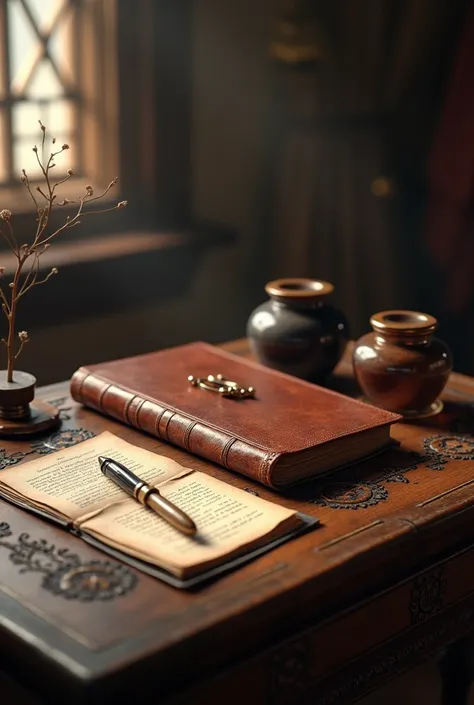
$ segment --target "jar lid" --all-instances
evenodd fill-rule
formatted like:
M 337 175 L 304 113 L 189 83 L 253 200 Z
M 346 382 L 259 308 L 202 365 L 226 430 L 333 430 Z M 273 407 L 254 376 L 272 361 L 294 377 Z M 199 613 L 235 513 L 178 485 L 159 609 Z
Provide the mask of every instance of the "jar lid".
M 431 315 L 420 312 L 407 310 L 388 310 L 374 314 L 370 319 L 371 326 L 375 331 L 403 335 L 414 335 L 429 334 L 434 332 L 437 326 L 437 319 Z
M 265 289 L 266 293 L 271 297 L 277 300 L 300 300 L 309 301 L 332 293 L 335 287 L 330 283 L 325 281 L 308 278 L 281 278 L 270 282 L 266 284 Z

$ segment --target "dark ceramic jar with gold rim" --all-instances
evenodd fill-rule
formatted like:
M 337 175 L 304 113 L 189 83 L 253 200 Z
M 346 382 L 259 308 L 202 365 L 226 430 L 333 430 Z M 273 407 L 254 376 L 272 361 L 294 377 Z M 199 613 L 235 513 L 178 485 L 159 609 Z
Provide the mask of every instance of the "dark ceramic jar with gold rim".
M 250 316 L 247 325 L 247 334 L 252 352 L 262 364 L 310 381 L 320 382 L 331 373 L 344 352 L 348 339 L 348 326 L 344 315 L 332 305 L 328 299 L 334 288 L 329 282 L 306 278 L 285 278 L 269 282 L 264 288 L 270 299 L 257 307 Z
M 365 396 L 376 405 L 410 418 L 426 417 L 438 413 L 442 408 L 442 403 L 439 398 L 448 380 L 452 367 L 452 357 L 448 346 L 433 335 L 437 327 L 437 320 L 432 316 L 421 312 L 400 310 L 378 312 L 369 319 L 374 331 L 361 337 L 356 343 L 353 354 L 353 363 L 355 376 Z

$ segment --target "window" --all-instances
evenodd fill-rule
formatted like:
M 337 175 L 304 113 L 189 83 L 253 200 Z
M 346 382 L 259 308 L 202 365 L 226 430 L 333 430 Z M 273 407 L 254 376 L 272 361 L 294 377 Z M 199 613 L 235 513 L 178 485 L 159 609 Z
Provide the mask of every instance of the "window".
M 66 142 L 73 148 L 62 155 L 60 167 L 63 172 L 72 167 L 76 176 L 76 181 L 67 185 L 73 194 L 88 181 L 98 188 L 118 174 L 117 157 L 117 134 L 112 116 L 117 116 L 116 104 L 117 96 L 115 79 L 117 63 L 114 47 L 115 32 L 114 17 L 115 4 L 109 0 L 0 0 L 0 188 L 9 189 L 8 198 L 23 198 L 25 209 L 30 207 L 20 182 L 21 170 L 25 169 L 32 180 L 42 175 L 31 147 L 40 140 L 38 120 L 47 126 L 49 134 L 55 136 L 59 144 Z
M 1 52 L 2 80 L 1 119 L 2 149 L 0 155 L 0 185 L 14 185 L 23 167 L 33 179 L 39 175 L 39 167 L 30 148 L 38 138 L 38 118 L 42 121 L 57 138 L 59 143 L 75 142 L 79 135 L 81 99 L 77 84 L 78 68 L 81 58 L 75 28 L 81 5 L 71 0 L 7 0 L 3 18 Z M 71 155 L 67 154 L 69 162 L 64 164 L 65 168 L 72 168 Z M 81 155 L 79 151 L 79 165 L 75 169 L 81 169 Z
M 31 147 L 40 139 L 39 119 L 57 139 L 72 144 L 61 161 L 61 168 L 74 170 L 78 182 L 67 182 L 72 194 L 62 191 L 67 198 L 77 196 L 77 189 L 90 182 L 97 190 L 107 184 L 113 176 L 119 176 L 120 191 L 113 198 L 129 200 L 130 207 L 120 219 L 120 225 L 138 227 L 161 226 L 187 219 L 189 213 L 191 69 L 190 0 L 141 0 L 0 0 L 0 201 L 17 212 L 30 209 L 31 204 L 20 182 L 21 169 L 25 168 L 31 179 L 39 172 Z M 100 219 L 99 228 L 116 227 L 117 219 Z

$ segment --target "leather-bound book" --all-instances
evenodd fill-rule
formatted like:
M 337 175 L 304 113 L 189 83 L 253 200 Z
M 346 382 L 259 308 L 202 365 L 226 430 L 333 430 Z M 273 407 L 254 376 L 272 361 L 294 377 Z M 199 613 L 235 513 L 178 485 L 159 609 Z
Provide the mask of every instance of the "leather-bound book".
M 71 378 L 71 396 L 84 405 L 278 490 L 359 460 L 380 450 L 390 443 L 390 425 L 399 420 L 399 416 L 233 355 L 206 343 L 197 342 L 147 354 L 79 368 Z M 188 380 L 189 375 L 201 378 L 219 374 L 245 388 L 254 387 L 255 398 L 235 399 L 191 385 Z

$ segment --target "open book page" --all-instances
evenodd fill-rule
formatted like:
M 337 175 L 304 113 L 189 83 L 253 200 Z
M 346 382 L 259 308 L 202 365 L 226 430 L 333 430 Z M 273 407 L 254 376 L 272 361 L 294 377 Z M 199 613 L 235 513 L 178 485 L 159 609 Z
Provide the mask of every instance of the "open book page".
M 173 479 L 160 487 L 160 493 L 186 512 L 196 523 L 198 530 L 196 537 L 188 537 L 172 527 L 151 510 L 136 503 L 128 501 L 106 508 L 98 514 L 80 523 L 81 530 L 120 550 L 164 568 L 181 577 L 189 577 L 213 563 L 218 563 L 220 558 L 235 555 L 251 544 L 256 545 L 260 539 L 269 540 L 271 534 L 281 535 L 302 524 L 296 512 L 264 500 L 229 485 L 203 473 L 195 472 L 179 478 Z
M 4 470 L 0 475 L 0 493 L 10 497 L 24 498 L 33 506 L 51 508 L 55 514 L 74 520 L 97 511 L 115 502 L 120 502 L 127 497 L 126 493 L 111 480 L 104 476 L 100 469 L 98 459 L 100 455 L 110 457 L 122 463 L 148 483 L 159 486 L 171 478 L 191 472 L 172 460 L 132 445 L 105 431 L 100 435 L 77 445 Z M 135 500 L 130 499 L 131 505 L 135 507 Z

